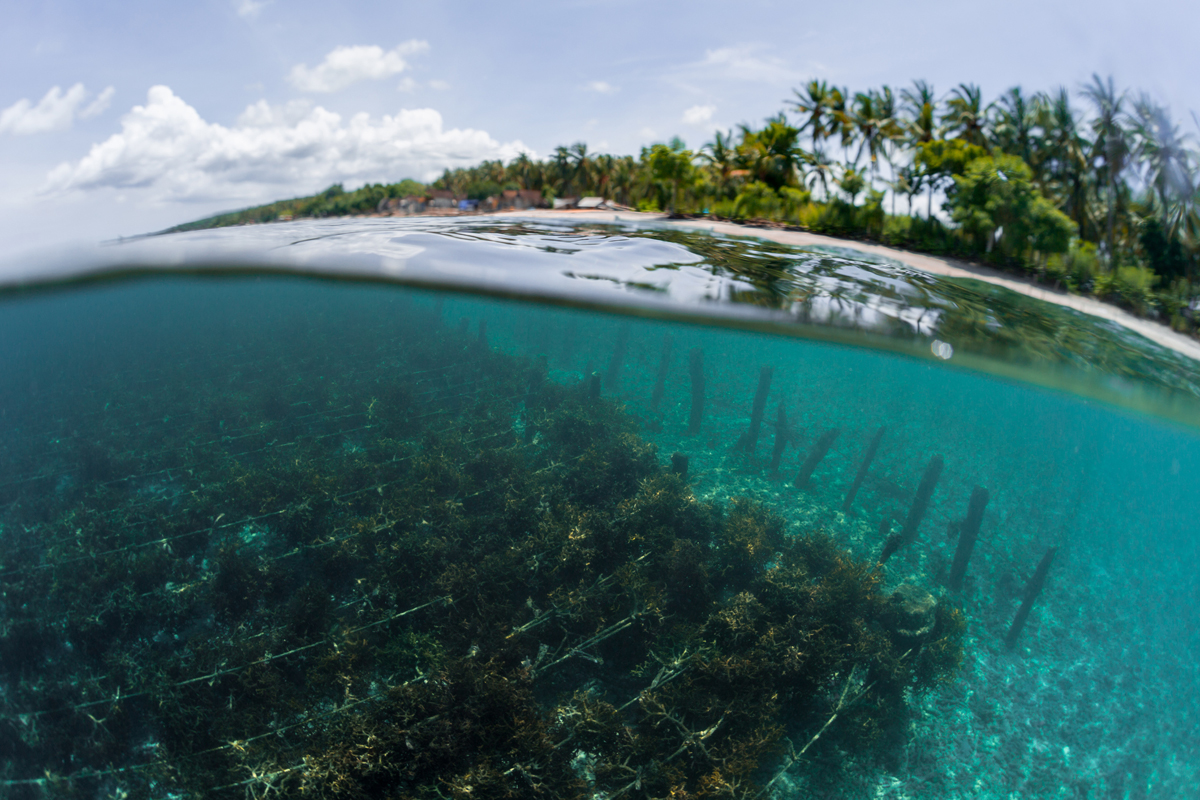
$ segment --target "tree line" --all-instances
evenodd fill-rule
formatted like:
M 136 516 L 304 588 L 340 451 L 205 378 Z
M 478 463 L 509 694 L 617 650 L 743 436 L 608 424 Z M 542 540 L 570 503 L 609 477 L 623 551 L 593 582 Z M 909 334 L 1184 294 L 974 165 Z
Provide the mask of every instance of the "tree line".
M 425 188 L 449 190 L 459 197 L 483 200 L 507 189 L 537 190 L 547 199 L 595 194 L 638 209 L 788 224 L 833 235 L 868 238 L 896 246 L 975 259 L 1005 268 L 1024 271 L 1062 287 L 1111 300 L 1194 333 L 1200 312 L 1200 155 L 1167 108 L 1146 94 L 1119 90 L 1111 78 L 1096 76 L 1079 88 L 1030 93 L 1016 85 L 987 103 L 979 86 L 963 82 L 942 95 L 921 79 L 898 91 L 888 86 L 853 92 L 815 79 L 795 89 L 782 110 L 759 126 L 745 124 L 721 133 L 694 152 L 678 139 L 643 147 L 638 156 L 595 153 L 584 142 L 559 147 L 544 161 L 523 153 L 509 163 L 487 161 L 472 167 L 448 170 Z M 381 198 L 418 193 L 414 180 L 389 185 L 373 184 L 349 193 L 337 185 L 316 196 L 264 206 L 197 224 L 227 224 L 274 219 L 279 215 L 321 216 L 372 211 Z

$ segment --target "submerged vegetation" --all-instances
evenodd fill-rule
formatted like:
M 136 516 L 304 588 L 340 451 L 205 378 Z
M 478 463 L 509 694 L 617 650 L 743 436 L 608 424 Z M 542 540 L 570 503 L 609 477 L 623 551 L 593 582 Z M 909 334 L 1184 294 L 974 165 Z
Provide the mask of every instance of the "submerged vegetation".
M 1066 88 L 1029 94 L 1018 85 L 987 104 L 979 87 L 965 82 L 942 95 L 923 80 L 899 91 L 887 86 L 855 92 L 815 80 L 795 90 L 785 109 L 760 127 L 743 125 L 692 151 L 680 139 L 645 147 L 637 157 L 593 153 L 582 143 L 559 148 L 544 162 L 522 155 L 506 165 L 498 161 L 446 172 L 427 187 L 411 181 L 344 191 L 339 184 L 314 197 L 279 202 L 206 220 L 179 229 L 269 221 L 282 216 L 322 216 L 373 212 L 382 199 L 439 190 L 478 200 L 512 189 L 537 190 L 547 199 L 596 194 L 639 209 L 786 224 L 833 235 L 866 238 L 901 247 L 974 259 L 1028 274 L 1057 287 L 1094 296 L 1165 321 L 1179 331 L 1197 332 L 1200 295 L 1197 266 L 1200 255 L 1200 158 L 1167 110 L 1145 94 L 1130 95 L 1097 76 L 1074 96 Z
M 0 479 L 4 531 L 0 599 L 0 775 L 6 796 L 119 796 L 504 797 L 754 797 L 784 773 L 823 752 L 869 763 L 905 734 L 907 701 L 953 675 L 962 660 L 965 619 L 955 606 L 910 583 L 885 589 L 881 567 L 853 556 L 822 528 L 798 529 L 765 504 L 742 498 L 721 504 L 696 498 L 685 476 L 666 469 L 623 408 L 583 384 L 552 382 L 545 362 L 489 349 L 482 326 L 444 326 L 436 307 L 407 299 L 388 313 L 388 331 L 332 342 L 302 328 L 267 342 L 251 361 L 233 364 L 171 358 L 159 383 L 101 371 L 89 397 L 104 400 L 93 415 L 70 414 L 73 429 L 28 453 L 10 439 Z M 50 407 L 37 423 L 46 428 L 63 409 Z

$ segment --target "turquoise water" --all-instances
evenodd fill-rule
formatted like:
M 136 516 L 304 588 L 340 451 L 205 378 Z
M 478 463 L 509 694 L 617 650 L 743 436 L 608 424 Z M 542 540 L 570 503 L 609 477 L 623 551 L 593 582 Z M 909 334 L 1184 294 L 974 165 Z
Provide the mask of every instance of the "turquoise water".
M 139 272 L 139 277 L 7 294 L 0 320 L 0 775 L 6 796 L 239 796 L 249 793 L 394 796 L 648 796 L 911 797 L 1189 797 L 1200 780 L 1198 533 L 1200 470 L 1195 364 L 1111 326 L 971 282 L 946 281 L 845 254 L 805 253 L 763 243 L 632 229 L 362 222 L 246 229 L 130 243 L 91 256 L 24 265 L 25 277 Z M 901 631 L 891 597 L 903 585 L 938 599 L 938 625 L 914 639 Z M 974 488 L 989 494 L 961 590 L 947 586 Z M 860 569 L 861 593 L 795 549 L 815 536 Z M 914 535 L 876 568 L 888 539 L 901 538 L 933 457 L 944 464 Z M 755 450 L 743 448 L 763 367 L 773 369 Z M 1039 562 L 1055 556 L 1022 630 L 1011 629 Z M 689 430 L 696 396 L 688 360 L 698 351 L 705 375 L 698 432 Z M 885 431 L 848 513 L 844 499 L 879 428 Z M 957 669 L 931 656 L 954 641 L 964 648 Z M 804 579 L 782 579 L 790 558 L 808 558 Z M 290 271 L 372 280 L 367 284 L 281 274 Z M 687 455 L 686 475 L 672 475 L 672 454 Z M 953 640 L 950 613 L 961 612 L 966 630 Z M 770 465 L 780 431 L 786 441 L 776 472 Z M 813 448 L 837 429 L 824 456 Z

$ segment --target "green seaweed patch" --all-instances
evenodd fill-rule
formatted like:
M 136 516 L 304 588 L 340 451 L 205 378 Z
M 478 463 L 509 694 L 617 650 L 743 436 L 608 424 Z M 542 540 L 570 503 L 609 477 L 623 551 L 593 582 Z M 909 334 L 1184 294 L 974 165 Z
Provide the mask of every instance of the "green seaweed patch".
M 821 528 L 795 531 L 775 509 L 745 497 L 724 504 L 697 499 L 686 479 L 666 470 L 619 404 L 545 379 L 545 364 L 491 352 L 463 332 L 411 331 L 403 351 L 415 375 L 409 385 L 362 378 L 287 383 L 287 391 L 222 395 L 220 417 L 250 426 L 214 439 L 209 416 L 196 413 L 189 446 L 171 452 L 181 489 L 150 496 L 85 485 L 9 546 L 0 669 L 13 690 L 2 699 L 0 746 L 11 791 L 94 794 L 100 784 L 129 795 L 475 798 L 755 797 L 789 771 L 842 752 L 867 760 L 882 756 L 902 727 L 909 698 L 953 677 L 961 662 L 965 625 L 961 612 L 916 586 L 886 590 L 879 565 L 856 558 Z M 92 480 L 112 479 L 100 452 L 132 452 L 118 442 L 88 450 Z M 330 408 L 352 417 L 353 435 L 324 421 Z M 299 434 L 282 448 L 269 445 L 281 425 Z M 198 392 L 201 409 L 216 401 Z

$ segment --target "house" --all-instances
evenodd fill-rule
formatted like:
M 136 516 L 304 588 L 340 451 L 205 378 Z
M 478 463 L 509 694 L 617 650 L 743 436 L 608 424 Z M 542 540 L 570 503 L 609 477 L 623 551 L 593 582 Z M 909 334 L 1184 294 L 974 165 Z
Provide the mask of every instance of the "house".
M 430 201 L 428 204 L 429 208 L 438 209 L 453 209 L 458 207 L 458 199 L 451 190 L 429 190 Z
M 541 191 L 522 189 L 520 190 L 504 190 L 496 199 L 495 210 L 521 210 L 538 207 L 544 205 Z
M 401 198 L 383 198 L 377 206 L 377 212 L 384 215 L 401 216 L 423 213 L 426 208 L 425 197 L 411 195 Z

